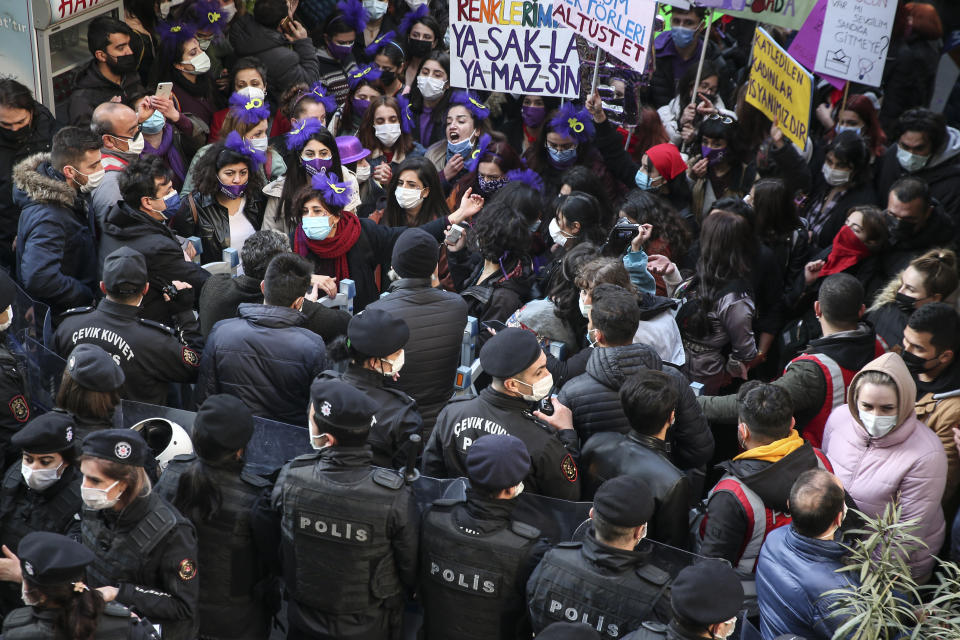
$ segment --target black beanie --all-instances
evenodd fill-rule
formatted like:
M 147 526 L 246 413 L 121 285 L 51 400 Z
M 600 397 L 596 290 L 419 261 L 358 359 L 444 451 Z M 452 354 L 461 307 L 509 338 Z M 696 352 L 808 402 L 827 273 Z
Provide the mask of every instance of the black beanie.
M 392 255 L 392 266 L 395 272 L 402 278 L 429 278 L 437 267 L 438 259 L 439 245 L 435 238 L 421 228 L 410 228 L 403 232 L 396 241 Z

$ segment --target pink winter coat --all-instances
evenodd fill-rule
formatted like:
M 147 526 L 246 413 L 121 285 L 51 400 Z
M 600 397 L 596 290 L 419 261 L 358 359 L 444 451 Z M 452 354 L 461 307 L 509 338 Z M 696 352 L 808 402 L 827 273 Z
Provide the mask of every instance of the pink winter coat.
M 944 448 L 936 434 L 917 419 L 914 410 L 916 391 L 915 384 L 901 357 L 894 353 L 886 353 L 865 366 L 852 380 L 847 393 L 847 403 L 833 410 L 825 426 L 822 449 L 833 465 L 834 471 L 861 511 L 872 517 L 882 514 L 886 505 L 900 494 L 902 521 L 917 519 L 919 527 L 914 534 L 929 546 L 911 554 L 909 560 L 914 578 L 921 582 L 929 578 L 935 562 L 931 554 L 939 553 L 945 534 L 945 519 L 940 505 L 946 482 L 947 460 Z M 897 426 L 890 433 L 878 438 L 872 438 L 861 423 L 853 396 L 859 378 L 868 370 L 882 371 L 891 377 L 897 385 L 899 414 Z

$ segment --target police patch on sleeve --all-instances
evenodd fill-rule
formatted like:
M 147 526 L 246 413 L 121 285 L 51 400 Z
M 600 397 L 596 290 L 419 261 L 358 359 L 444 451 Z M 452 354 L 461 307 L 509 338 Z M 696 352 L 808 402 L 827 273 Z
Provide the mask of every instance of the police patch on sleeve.
M 13 397 L 8 404 L 8 406 L 15 420 L 22 423 L 27 422 L 30 418 L 30 412 L 29 405 L 24 395 L 20 394 Z
M 197 570 L 195 562 L 189 559 L 183 559 L 179 565 L 178 574 L 181 580 L 188 581 L 194 578 L 197 574 Z
M 193 367 L 199 367 L 199 359 L 198 354 L 194 350 L 186 346 L 182 348 L 182 359 L 184 363 Z
M 561 470 L 565 478 L 571 483 L 576 481 L 578 477 L 578 469 L 576 464 L 573 459 L 571 454 L 567 454 L 561 461 Z

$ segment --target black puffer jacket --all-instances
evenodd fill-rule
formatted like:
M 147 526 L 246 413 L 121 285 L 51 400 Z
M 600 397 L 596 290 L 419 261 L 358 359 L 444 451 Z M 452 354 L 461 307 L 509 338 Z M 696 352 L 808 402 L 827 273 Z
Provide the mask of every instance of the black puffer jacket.
M 248 14 L 237 17 L 231 24 L 229 38 L 237 57 L 250 56 L 258 58 L 266 69 L 270 82 L 270 86 L 275 95 L 280 95 L 296 83 L 304 83 L 311 85 L 318 80 L 320 75 L 316 49 L 309 38 L 300 39 L 291 43 L 277 29 L 270 29 L 256 22 L 252 15 Z
M 105 102 L 109 102 L 115 97 L 119 96 L 126 105 L 134 95 L 142 95 L 146 91 L 141 83 L 139 74 L 135 71 L 124 74 L 119 85 L 109 80 L 100 72 L 97 60 L 92 59 L 76 74 L 69 100 L 67 122 L 71 125 L 84 126 L 90 124 L 94 108 Z
M 424 442 L 428 439 L 437 415 L 452 395 L 456 370 L 460 362 L 461 346 L 467 315 L 467 304 L 460 296 L 431 286 L 431 279 L 403 278 L 392 283 L 387 296 L 371 304 L 369 308 L 385 311 L 406 322 L 410 330 L 410 338 L 404 347 L 405 364 L 397 382 L 389 384 L 403 390 L 417 401 L 424 424 Z
M 713 436 L 685 376 L 673 367 L 663 365 L 661 359 L 651 347 L 640 343 L 625 346 L 594 348 L 587 365 L 586 373 L 570 380 L 562 389 L 558 400 L 572 410 L 574 425 L 582 441 L 586 442 L 592 434 L 605 431 L 628 433 L 631 427 L 620 405 L 619 390 L 626 378 L 643 370 L 660 370 L 674 377 L 680 396 L 676 410 L 675 423 L 668 433 L 668 441 L 671 446 L 671 461 L 678 467 L 685 470 L 702 466 L 711 459 L 714 447 Z

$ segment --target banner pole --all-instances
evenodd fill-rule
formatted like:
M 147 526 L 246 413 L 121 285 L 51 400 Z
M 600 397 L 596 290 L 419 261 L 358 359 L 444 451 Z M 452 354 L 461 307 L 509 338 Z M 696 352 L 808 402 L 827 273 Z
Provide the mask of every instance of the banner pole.
M 844 89 L 840 111 L 845 110 L 850 82 L 847 80 L 844 85 Z M 839 111 L 838 116 L 839 118 Z
M 594 95 L 597 91 L 599 73 L 600 61 L 600 51 L 598 46 L 595 46 L 595 65 L 591 87 L 592 85 L 590 96 Z
M 705 15 L 706 25 L 706 29 L 702 45 L 702 48 L 695 80 L 691 93 L 691 104 L 697 104 L 697 96 L 708 45 L 711 32 L 712 23 L 711 19 L 712 15 L 712 11 L 708 8 Z

